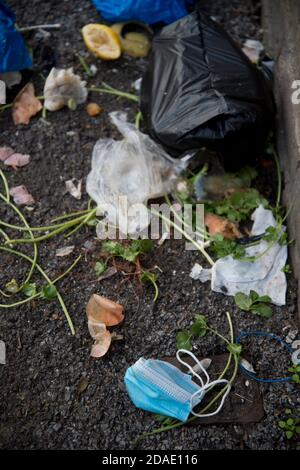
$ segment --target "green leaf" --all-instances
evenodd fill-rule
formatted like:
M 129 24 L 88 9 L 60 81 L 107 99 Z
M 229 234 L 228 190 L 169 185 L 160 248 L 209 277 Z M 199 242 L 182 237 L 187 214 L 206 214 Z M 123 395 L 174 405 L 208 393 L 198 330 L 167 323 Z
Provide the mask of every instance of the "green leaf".
M 299 434 L 300 434 L 300 426 L 297 426 L 295 429 L 296 433 Z
M 288 242 L 287 232 L 286 234 L 286 232 L 282 232 L 278 240 L 278 243 L 282 246 L 292 243 L 292 241 Z
M 300 383 L 300 378 L 298 374 L 294 374 L 293 376 L 292 374 L 292 380 L 296 383 Z
M 265 295 L 266 296 L 262 296 L 258 297 L 258 301 L 261 302 L 269 303 L 273 301 L 272 300 L 269 296 Z
M 57 290 L 55 286 L 56 285 L 51 284 L 47 284 L 49 285 L 44 286 L 42 290 L 42 294 L 43 298 L 48 299 L 46 300 L 51 300 L 57 297 Z
M 278 425 L 279 425 L 280 428 L 285 429 L 286 425 L 285 421 L 279 421 Z
M 289 418 L 286 422 L 287 425 L 289 426 L 293 426 L 294 424 L 294 419 L 293 418 Z
M 5 287 L 8 292 L 14 294 L 18 291 L 19 287 L 17 281 L 14 279 L 12 279 L 12 280 L 7 283 L 6 283 Z
M 268 296 L 263 296 L 259 297 L 259 296 L 255 291 L 251 290 L 249 296 L 243 293 L 239 292 L 235 295 L 235 302 L 238 307 L 243 310 L 247 311 L 251 311 L 254 313 L 263 317 L 268 318 L 272 316 L 272 310 L 270 306 L 265 304 L 271 301 L 271 298 Z
M 134 250 L 132 247 L 125 247 L 122 254 L 121 252 L 119 255 L 120 256 L 127 261 L 131 262 L 135 262 L 138 255 L 139 255 L 139 251 Z
M 258 294 L 254 290 L 250 290 L 250 294 L 249 295 L 252 302 L 253 303 L 257 301 L 259 299 L 260 299 Z
M 176 337 L 176 341 L 177 349 L 185 349 L 190 351 L 192 349 L 191 338 L 190 332 L 188 330 L 184 330 L 177 333 Z
M 265 232 L 262 238 L 264 240 L 270 243 L 271 242 L 276 242 L 278 239 L 280 234 L 277 226 L 270 226 L 265 229 Z
M 139 249 L 140 253 L 144 253 L 149 252 L 153 249 L 153 241 L 149 239 L 142 239 L 137 241 L 139 241 Z
M 225 198 L 221 201 L 206 203 L 206 207 L 209 211 L 225 217 L 231 221 L 236 222 L 247 220 L 255 208 L 257 208 L 261 203 L 265 208 L 268 204 L 268 201 L 260 195 L 257 190 L 253 188 L 249 188 L 248 190 L 244 191 L 236 191 L 231 195 Z
M 257 176 L 257 172 L 253 167 L 249 166 L 246 166 L 242 168 L 236 173 L 236 177 L 238 177 L 242 182 L 244 187 L 249 187 L 251 184 L 252 180 L 256 178 Z
M 139 239 L 137 240 L 133 240 L 130 244 L 125 246 L 117 242 L 110 241 L 106 241 L 102 243 L 102 248 L 110 254 L 120 257 L 125 260 L 134 263 L 139 255 L 146 252 L 150 251 L 153 247 L 153 242 L 148 239 Z
M 252 312 L 256 314 L 265 318 L 270 318 L 272 315 L 272 308 L 264 303 L 255 303 L 250 309 Z
M 106 263 L 99 261 L 95 263 L 95 267 L 94 268 L 95 272 L 98 277 L 102 275 L 107 269 Z
M 282 246 L 287 244 L 287 233 L 283 232 L 281 224 L 280 223 L 274 227 L 270 226 L 266 228 L 265 233 L 262 239 L 270 243 L 274 243 L 277 242 Z
M 236 305 L 242 310 L 249 311 L 252 305 L 252 301 L 250 297 L 245 294 L 241 292 L 237 292 L 234 297 Z
M 289 264 L 286 265 L 280 270 L 285 273 L 290 273 L 292 272 L 291 268 Z
M 96 226 L 98 224 L 98 220 L 95 216 L 94 218 L 89 219 L 86 223 L 87 226 Z
M 292 410 L 290 409 L 285 409 L 285 414 L 288 415 L 292 414 Z
M 243 246 L 239 245 L 233 240 L 226 239 L 221 235 L 219 234 L 212 237 L 211 249 L 218 259 L 226 256 L 231 255 L 236 259 L 242 259 L 245 255 L 245 249 Z
M 22 290 L 22 291 L 26 297 L 30 297 L 34 296 L 37 292 L 36 283 L 27 283 L 23 285 Z
M 230 343 L 227 347 L 228 351 L 233 354 L 237 356 L 241 356 L 240 355 L 242 351 L 242 346 L 240 344 L 234 343 Z
M 118 256 L 117 255 L 119 254 L 121 245 L 119 243 L 112 241 L 104 241 L 102 244 L 102 246 L 103 250 L 110 254 Z
M 293 437 L 294 433 L 295 432 L 290 431 L 286 431 L 286 435 L 287 439 L 291 439 Z
M 199 314 L 195 316 L 195 321 L 193 325 L 191 326 L 190 330 L 192 334 L 196 336 L 201 337 L 205 336 L 206 333 L 208 328 L 207 321 L 206 317 L 203 315 L 199 315 Z

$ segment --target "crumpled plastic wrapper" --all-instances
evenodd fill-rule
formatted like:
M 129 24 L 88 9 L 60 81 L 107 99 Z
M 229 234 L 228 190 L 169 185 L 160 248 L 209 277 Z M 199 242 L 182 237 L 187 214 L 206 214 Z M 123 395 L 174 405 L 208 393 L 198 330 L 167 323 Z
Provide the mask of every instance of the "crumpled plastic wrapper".
M 45 108 L 50 111 L 56 111 L 68 105 L 71 99 L 76 105 L 86 102 L 88 92 L 86 88 L 86 82 L 81 80 L 79 76 L 74 74 L 72 68 L 66 69 L 62 69 L 52 68 L 46 80 L 44 88 L 44 95 L 45 99 L 44 104 Z
M 137 213 L 129 210 L 135 204 L 146 204 L 149 199 L 156 198 L 169 193 L 176 181 L 183 164 L 172 159 L 161 147 L 140 131 L 132 124 L 126 122 L 126 114 L 118 112 L 110 113 L 110 119 L 124 137 L 122 140 L 117 141 L 110 138 L 98 140 L 94 148 L 92 158 L 92 168 L 87 178 L 87 191 L 90 196 L 98 205 L 99 213 L 106 213 L 106 221 L 116 226 L 124 233 L 134 234 L 142 231 L 149 225 L 150 217 L 147 210 Z M 100 223 L 97 230 L 101 231 L 102 226 Z

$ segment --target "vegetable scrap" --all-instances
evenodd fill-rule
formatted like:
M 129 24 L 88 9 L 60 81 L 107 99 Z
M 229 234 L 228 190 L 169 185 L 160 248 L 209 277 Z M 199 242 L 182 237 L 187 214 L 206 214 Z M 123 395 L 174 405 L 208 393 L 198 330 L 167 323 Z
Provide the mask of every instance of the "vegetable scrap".
M 237 227 L 236 223 L 231 222 L 223 217 L 217 215 L 212 213 L 206 212 L 205 215 L 204 222 L 207 228 L 208 228 L 209 234 L 213 236 L 218 234 L 222 235 L 226 239 L 231 239 L 240 238 L 241 234 Z
M 35 95 L 34 87 L 32 83 L 28 83 L 19 93 L 14 100 L 12 108 L 12 114 L 13 120 L 16 125 L 20 124 L 24 124 L 28 125 L 30 121 L 31 117 L 35 116 L 43 107 L 39 99 Z
M 82 180 L 77 181 L 77 185 L 75 184 L 76 180 L 74 177 L 73 179 L 65 181 L 65 185 L 68 193 L 75 198 L 75 199 L 80 200 L 82 196 Z
M 44 105 L 47 110 L 52 111 L 57 111 L 61 109 L 65 106 L 69 106 L 70 109 L 85 102 L 87 98 L 88 92 L 86 88 L 86 82 L 81 80 L 79 76 L 73 73 L 73 67 L 66 69 L 62 69 L 52 68 L 45 82 L 44 89 Z
M 29 163 L 30 159 L 30 155 L 15 152 L 11 147 L 1 147 L 0 150 L 0 161 L 2 161 L 6 166 L 10 166 L 14 169 L 16 169 L 25 166 Z
M 13 198 L 15 203 L 20 206 L 21 205 L 32 205 L 36 202 L 35 201 L 32 195 L 28 192 L 27 188 L 23 185 L 18 185 L 20 186 L 12 187 L 10 190 L 10 194 Z
M 88 328 L 91 336 L 95 341 L 90 352 L 92 357 L 99 358 L 105 355 L 110 347 L 112 339 L 111 334 L 106 327 L 109 326 L 116 326 L 124 320 L 124 310 L 123 306 L 111 300 L 99 295 L 93 294 L 89 300 L 86 310 L 88 321 Z
M 82 30 L 83 39 L 87 48 L 91 52 L 96 56 L 103 60 L 114 60 L 119 58 L 121 54 L 121 46 L 119 37 L 113 29 L 106 25 L 93 23 L 94 24 L 88 24 L 83 27 Z
M 56 254 L 57 257 L 62 257 L 67 256 L 73 252 L 75 248 L 74 244 L 69 246 L 67 246 L 57 249 L 55 254 Z
M 86 110 L 88 114 L 92 117 L 99 115 L 103 110 L 102 109 L 97 103 L 90 103 L 86 106 Z

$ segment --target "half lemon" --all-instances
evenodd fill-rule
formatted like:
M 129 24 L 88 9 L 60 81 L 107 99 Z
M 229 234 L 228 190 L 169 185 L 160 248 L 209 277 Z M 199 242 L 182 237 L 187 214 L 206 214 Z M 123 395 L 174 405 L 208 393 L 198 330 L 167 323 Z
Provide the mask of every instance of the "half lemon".
M 109 27 L 105 25 L 101 24 L 95 24 L 91 23 L 86 25 L 82 28 L 82 33 L 85 44 L 89 51 L 96 55 L 98 57 L 104 60 L 111 60 L 118 59 L 121 54 L 121 47 L 120 40 L 116 32 Z

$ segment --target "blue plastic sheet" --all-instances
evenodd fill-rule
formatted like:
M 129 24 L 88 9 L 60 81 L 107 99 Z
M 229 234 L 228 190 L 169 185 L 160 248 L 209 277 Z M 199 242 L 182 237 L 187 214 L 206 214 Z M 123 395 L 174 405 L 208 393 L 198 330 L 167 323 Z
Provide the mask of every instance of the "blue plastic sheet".
M 94 5 L 104 19 L 113 22 L 129 20 L 138 20 L 148 24 L 152 24 L 160 22 L 167 24 L 171 23 L 188 14 L 187 7 L 188 4 L 194 4 L 196 0 L 93 0 Z
M 15 16 L 13 12 L 6 4 L 4 0 L 0 0 L 0 72 L 9 72 L 18 71 L 32 66 L 32 62 L 25 45 L 22 35 L 14 28 Z

